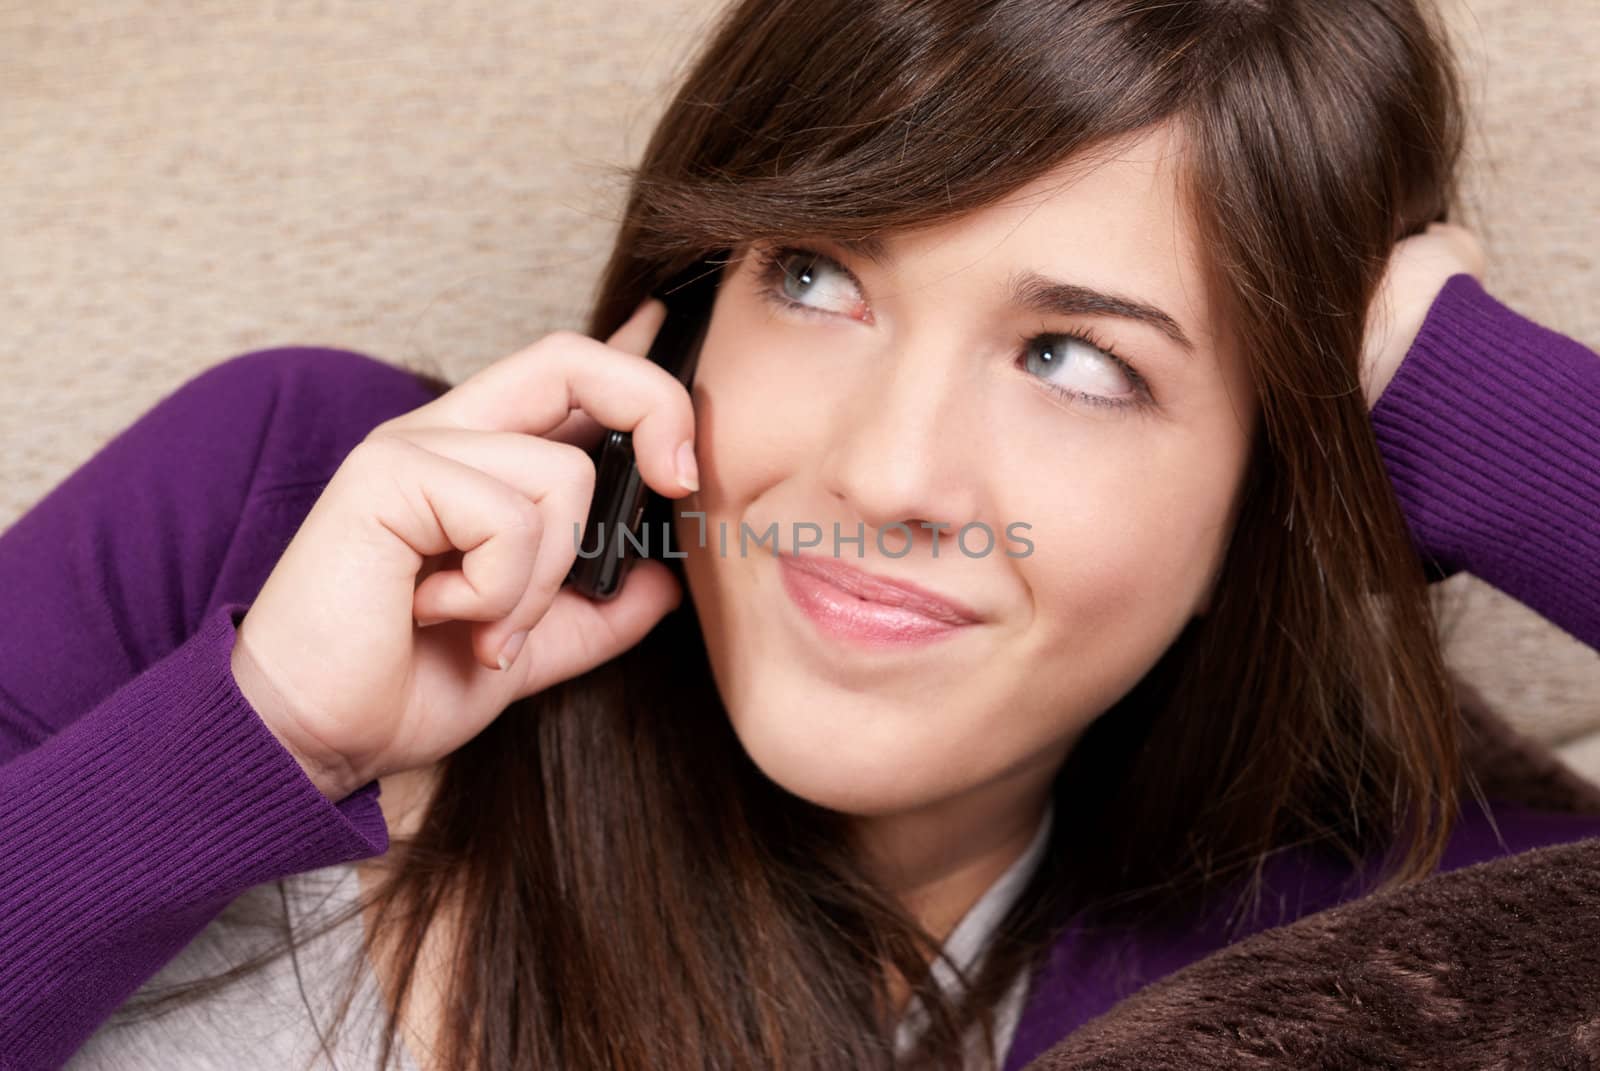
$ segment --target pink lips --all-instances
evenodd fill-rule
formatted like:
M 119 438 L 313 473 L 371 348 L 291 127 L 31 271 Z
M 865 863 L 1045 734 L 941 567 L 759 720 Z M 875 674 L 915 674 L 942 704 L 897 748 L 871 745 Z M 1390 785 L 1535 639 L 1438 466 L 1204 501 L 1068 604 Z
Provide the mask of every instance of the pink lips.
M 870 646 L 896 646 L 928 642 L 949 635 L 964 626 L 980 622 L 980 616 L 969 607 L 911 583 L 879 577 L 834 559 L 816 556 L 783 554 L 778 561 L 784 587 L 799 608 L 822 630 L 834 636 Z

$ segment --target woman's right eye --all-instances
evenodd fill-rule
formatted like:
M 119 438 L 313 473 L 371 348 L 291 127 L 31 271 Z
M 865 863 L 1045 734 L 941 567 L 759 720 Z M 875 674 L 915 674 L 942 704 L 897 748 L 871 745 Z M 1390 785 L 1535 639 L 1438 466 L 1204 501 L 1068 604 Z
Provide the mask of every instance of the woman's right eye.
M 772 248 L 758 248 L 755 252 L 757 287 L 762 297 L 780 308 L 806 314 L 825 315 L 835 310 L 847 316 L 862 305 L 859 285 L 852 273 L 831 258 L 817 251 L 795 246 L 783 246 Z M 818 307 L 809 301 L 819 299 L 825 302 L 831 299 L 835 304 L 834 310 Z

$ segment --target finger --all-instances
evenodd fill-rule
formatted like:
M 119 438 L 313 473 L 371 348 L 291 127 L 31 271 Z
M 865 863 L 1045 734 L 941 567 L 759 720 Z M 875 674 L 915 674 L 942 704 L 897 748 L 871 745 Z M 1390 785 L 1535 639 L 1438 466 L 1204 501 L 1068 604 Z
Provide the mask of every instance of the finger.
M 657 493 L 676 498 L 689 492 L 676 475 L 678 445 L 693 440 L 695 419 L 689 393 L 680 381 L 656 363 L 572 332 L 558 332 L 483 369 L 441 397 L 379 425 L 378 430 L 404 431 L 419 427 L 442 426 L 492 431 L 510 431 L 541 436 L 564 424 L 576 407 L 606 428 L 631 432 L 641 476 Z
M 497 656 L 507 637 L 535 626 L 565 579 L 575 559 L 593 495 L 595 472 L 593 462 L 577 447 L 510 432 L 481 432 L 427 427 L 404 433 L 404 438 L 430 452 L 452 459 L 495 477 L 539 507 L 542 530 L 527 585 L 516 605 L 509 612 L 497 612 L 476 598 L 476 589 L 462 571 L 442 571 L 428 578 L 416 588 L 415 613 L 418 618 L 447 618 L 501 622 L 496 628 L 482 632 L 482 641 L 490 656 Z
M 382 488 L 382 495 L 366 502 L 364 518 L 379 529 L 375 542 L 386 548 L 401 548 L 394 568 L 412 582 L 428 557 L 454 550 L 463 551 L 460 570 L 433 573 L 411 592 L 413 617 L 464 616 L 502 618 L 517 608 L 530 586 L 544 533 L 540 506 L 503 481 L 475 467 L 435 453 L 392 434 L 362 441 L 356 470 L 360 488 Z M 477 651 L 479 659 L 490 668 L 497 668 L 496 653 Z M 417 612 L 418 592 L 422 593 L 423 609 Z
M 539 692 L 557 681 L 569 679 L 600 665 L 637 644 L 665 616 L 680 604 L 684 590 L 669 568 L 657 561 L 641 560 L 631 568 L 621 590 L 612 600 L 594 601 L 566 588 L 558 594 L 540 626 L 524 644 L 510 670 L 520 682 L 518 696 Z
M 608 338 L 607 344 L 629 353 L 646 355 L 653 340 L 665 319 L 667 310 L 664 303 L 652 297 L 641 303 L 627 321 Z M 590 450 L 598 445 L 608 430 L 581 409 L 573 409 L 564 423 L 544 436 Z
M 639 304 L 627 320 L 608 337 L 607 344 L 626 352 L 642 356 L 647 354 L 649 347 L 665 320 L 667 309 L 663 302 L 653 297 L 649 297 Z

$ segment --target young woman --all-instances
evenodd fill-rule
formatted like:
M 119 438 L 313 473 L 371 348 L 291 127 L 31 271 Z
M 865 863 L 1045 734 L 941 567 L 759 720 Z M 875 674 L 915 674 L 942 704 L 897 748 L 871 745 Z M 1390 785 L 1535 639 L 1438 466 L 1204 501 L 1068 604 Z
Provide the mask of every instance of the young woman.
M 1455 73 L 1433 16 L 1412 2 L 750 3 L 730 7 L 646 147 L 586 334 L 554 333 L 450 389 L 341 351 L 262 351 L 188 383 L 39 504 L 0 543 L 6 578 L 51 617 L 6 625 L 9 764 L 0 1052 L 22 1065 L 173 1066 L 221 1046 L 234 1066 L 280 1066 L 356 1034 L 345 1012 L 377 1005 L 374 1056 L 417 1067 L 1018 1067 L 1099 1008 L 1220 943 L 1440 867 L 1459 816 L 1458 712 L 1424 583 L 1467 568 L 1600 645 L 1593 586 L 1551 582 L 1549 566 L 1593 580 L 1600 550 L 1578 533 L 1592 510 L 1600 387 L 1593 354 L 1506 311 L 1477 287 L 1472 243 L 1448 227 L 1462 129 Z M 151 974 L 230 938 L 222 906 L 328 867 L 355 965 L 339 1006 L 308 997 L 299 1019 L 247 989 L 283 958 L 283 942 L 144 1009 L 160 986 L 111 1015 Z M 561 589 L 595 478 L 583 452 L 605 426 L 632 430 L 644 481 L 673 502 L 674 558 L 640 564 L 610 604 Z M 692 395 L 642 357 L 662 318 L 650 288 L 702 258 L 720 278 Z M 1152 933 L 1185 933 L 1159 955 L 1095 958 L 1071 1002 L 1040 970 L 1089 919 L 1126 951 Z M 1522 360 L 1513 398 L 1476 329 Z M 1464 437 L 1492 426 L 1505 449 L 1471 462 Z M 1559 450 L 1577 487 L 1529 478 Z M 1554 837 L 1501 820 L 1507 849 Z M 263 1039 L 234 1054 L 241 1020 Z

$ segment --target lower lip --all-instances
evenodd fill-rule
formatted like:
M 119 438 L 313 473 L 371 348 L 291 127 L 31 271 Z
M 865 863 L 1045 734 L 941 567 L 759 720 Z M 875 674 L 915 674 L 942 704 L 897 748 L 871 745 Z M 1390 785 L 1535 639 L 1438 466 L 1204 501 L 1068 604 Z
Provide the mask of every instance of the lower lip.
M 784 588 L 796 605 L 823 633 L 858 645 L 877 648 L 919 646 L 948 637 L 968 626 L 937 620 L 907 609 L 871 602 L 844 591 L 810 572 L 794 567 L 779 555 L 779 567 Z

